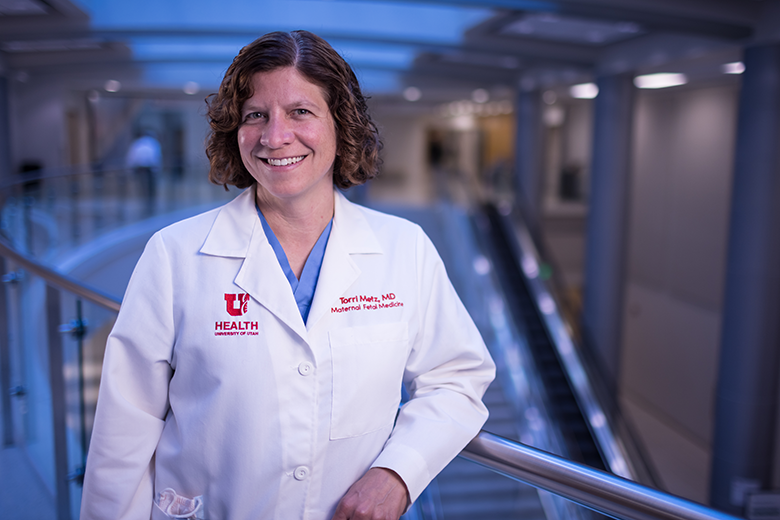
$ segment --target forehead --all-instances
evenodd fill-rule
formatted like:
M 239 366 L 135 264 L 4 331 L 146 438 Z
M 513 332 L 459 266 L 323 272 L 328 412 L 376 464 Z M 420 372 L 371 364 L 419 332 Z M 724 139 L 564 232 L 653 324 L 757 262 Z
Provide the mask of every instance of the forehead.
M 308 102 L 328 108 L 326 92 L 318 85 L 310 81 L 293 67 L 282 67 L 271 71 L 254 73 L 251 79 L 252 95 L 246 102 L 259 103 L 276 103 L 285 104 L 299 102 Z

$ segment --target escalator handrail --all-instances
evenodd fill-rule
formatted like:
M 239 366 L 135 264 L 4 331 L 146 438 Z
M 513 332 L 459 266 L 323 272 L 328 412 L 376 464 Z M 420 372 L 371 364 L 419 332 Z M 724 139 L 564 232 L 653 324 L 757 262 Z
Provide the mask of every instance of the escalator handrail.
M 617 439 L 616 430 L 609 415 L 597 397 L 582 359 L 579 350 L 573 339 L 569 328 L 559 309 L 554 293 L 540 275 L 540 267 L 543 261 L 535 245 L 532 235 L 522 218 L 510 219 L 506 217 L 499 217 L 503 231 L 515 253 L 519 267 L 527 281 L 529 290 L 540 313 L 540 317 L 546 329 L 571 386 L 578 404 L 608 468 L 612 472 L 628 479 L 641 479 L 651 473 L 643 467 L 644 461 L 631 459 L 627 452 L 624 440 Z
M 461 453 L 461 457 L 480 464 L 501 474 L 555 494 L 611 517 L 626 520 L 735 520 L 739 518 L 702 505 L 560 457 L 514 441 L 509 440 L 483 430 Z
M 43 279 L 48 283 L 107 309 L 118 312 L 121 304 L 121 300 L 99 290 L 92 288 L 81 282 L 58 272 L 44 265 L 15 249 L 11 243 L 4 237 L 0 236 L 0 255 L 10 260 L 22 269 Z

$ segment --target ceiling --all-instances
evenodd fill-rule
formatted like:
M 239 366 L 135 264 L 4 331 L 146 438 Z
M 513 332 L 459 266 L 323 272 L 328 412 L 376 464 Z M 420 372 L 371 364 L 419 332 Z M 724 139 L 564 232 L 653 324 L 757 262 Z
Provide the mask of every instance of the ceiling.
M 213 92 L 238 49 L 271 30 L 308 29 L 327 39 L 352 64 L 368 92 L 378 100 L 402 100 L 403 90 L 413 85 L 420 103 L 440 103 L 468 97 L 475 89 L 481 89 L 494 99 L 510 96 L 516 88 L 552 87 L 588 81 L 600 73 L 671 71 L 692 73 L 694 78 L 711 78 L 720 74 L 722 63 L 739 60 L 743 46 L 766 40 L 780 41 L 780 0 L 429 0 L 425 2 L 398 0 L 61 0 L 0 0 L 0 70 L 16 81 L 55 80 L 78 89 L 103 88 L 106 80 L 118 80 L 124 95 L 182 95 L 186 84 L 188 93 Z

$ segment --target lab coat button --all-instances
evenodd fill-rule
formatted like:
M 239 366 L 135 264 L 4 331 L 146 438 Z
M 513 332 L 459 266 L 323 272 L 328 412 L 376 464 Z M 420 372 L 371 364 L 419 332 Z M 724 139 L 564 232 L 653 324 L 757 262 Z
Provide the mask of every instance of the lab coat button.
M 299 364 L 298 369 L 299 373 L 304 376 L 307 376 L 312 373 L 313 369 L 313 365 L 311 363 L 307 362 L 301 362 L 303 363 Z
M 304 466 L 300 466 L 295 469 L 294 473 L 294 477 L 295 479 L 300 481 L 304 480 L 308 477 L 309 473 L 309 469 Z

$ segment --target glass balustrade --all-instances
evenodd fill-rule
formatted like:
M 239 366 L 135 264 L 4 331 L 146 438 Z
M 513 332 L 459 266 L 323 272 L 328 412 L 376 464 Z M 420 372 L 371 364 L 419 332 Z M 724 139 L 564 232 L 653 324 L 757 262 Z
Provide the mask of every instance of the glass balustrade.
M 133 224 L 148 222 L 165 215 L 192 212 L 227 201 L 237 193 L 234 187 L 230 192 L 207 182 L 207 173 L 203 168 L 188 170 L 181 175 L 161 174 L 155 178 L 155 188 L 151 196 L 143 178 L 132 169 L 94 170 L 84 168 L 65 171 L 48 172 L 42 171 L 28 173 L 18 177 L 17 181 L 0 189 L 0 231 L 20 251 L 48 264 L 52 264 L 76 248 L 95 241 L 109 233 Z
M 97 396 L 104 345 L 119 308 L 120 299 L 110 287 L 89 287 L 84 280 L 92 270 L 88 258 L 109 256 L 122 237 L 144 237 L 166 224 L 222 203 L 236 194 L 188 177 L 161 179 L 153 199 L 129 171 L 75 172 L 28 177 L 0 189 L 0 273 L 4 285 L 0 300 L 0 360 L 0 379 L 7 390 L 0 399 L 3 444 L 19 446 L 56 500 L 52 512 L 57 519 L 78 518 L 83 474 Z M 505 308 L 497 287 L 501 286 L 488 258 L 474 252 L 480 249 L 469 243 L 479 232 L 464 214 L 445 209 L 448 233 L 456 235 L 458 263 L 449 264 L 457 286 L 458 271 L 480 282 L 460 289 L 495 358 L 522 425 L 517 427 L 518 437 L 524 444 L 483 432 L 463 452 L 462 457 L 540 489 L 538 498 L 548 518 L 591 518 L 591 508 L 617 518 L 648 518 L 727 519 L 734 518 L 546 452 L 561 452 L 561 438 L 551 429 L 544 402 L 532 389 L 539 385 L 522 339 Z M 432 520 L 443 517 L 434 488 L 423 496 L 404 518 Z
M 41 479 L 47 492 L 57 497 L 54 507 L 57 518 L 78 518 L 83 473 L 94 414 L 105 342 L 114 321 L 126 280 L 112 283 L 111 263 L 118 257 L 111 251 L 128 238 L 139 236 L 141 243 L 135 245 L 138 256 L 148 235 L 169 223 L 223 203 L 237 194 L 209 184 L 204 170 L 178 176 L 159 176 L 154 197 L 150 197 L 141 179 L 131 170 L 94 171 L 89 169 L 62 172 L 39 172 L 21 177 L 16 182 L 0 188 L 0 274 L 4 285 L 0 299 L 0 330 L 7 332 L 0 339 L 0 379 L 7 390 L 0 400 L 4 446 L 16 445 Z

